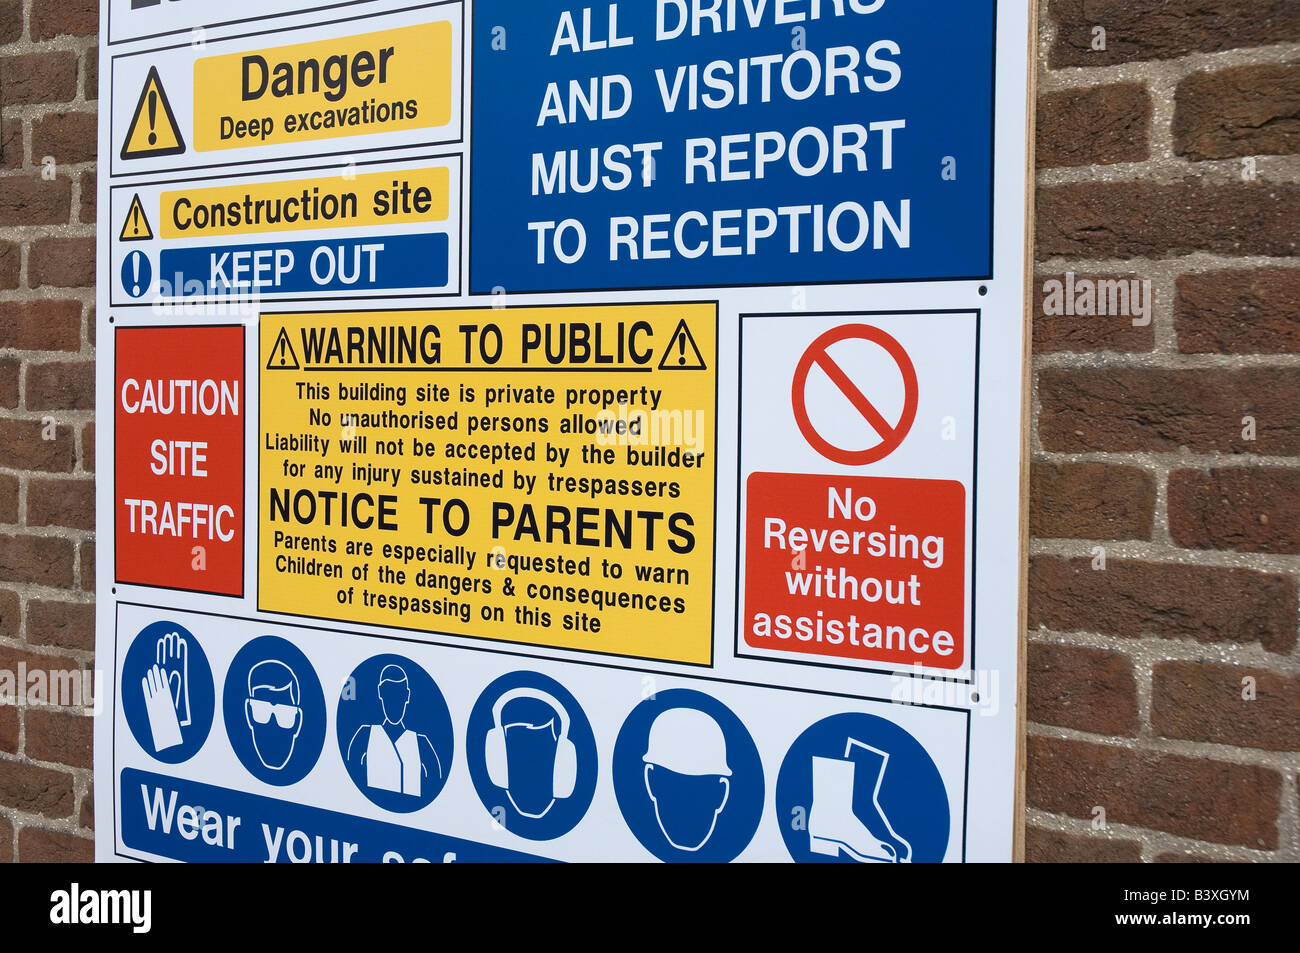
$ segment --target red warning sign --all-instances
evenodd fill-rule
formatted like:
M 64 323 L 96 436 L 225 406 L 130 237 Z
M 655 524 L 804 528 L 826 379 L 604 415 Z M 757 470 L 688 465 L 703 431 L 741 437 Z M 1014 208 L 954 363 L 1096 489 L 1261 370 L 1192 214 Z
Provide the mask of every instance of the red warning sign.
M 906 437 L 915 419 L 919 392 L 916 371 L 904 348 L 897 340 L 879 328 L 858 324 L 835 328 L 821 335 L 807 349 L 796 367 L 792 387 L 792 400 L 795 419 L 803 436 L 816 451 L 833 462 L 854 466 L 866 465 L 882 459 L 898 447 Z M 809 410 L 809 373 L 817 366 L 880 439 L 864 448 L 847 448 L 838 445 L 822 434 L 826 421 L 815 421 Z M 904 395 L 901 413 L 893 423 L 877 408 L 873 382 L 857 369 L 843 364 L 829 352 L 833 345 L 850 340 L 866 341 L 883 348 L 901 375 Z
M 115 418 L 115 481 L 116 581 L 233 596 L 243 592 L 244 400 L 244 329 L 240 326 L 194 328 L 129 328 L 116 331 Z
M 964 486 L 954 481 L 754 472 L 747 480 L 744 641 L 749 647 L 839 658 L 955 669 L 963 665 L 966 645 L 965 606 L 966 511 Z

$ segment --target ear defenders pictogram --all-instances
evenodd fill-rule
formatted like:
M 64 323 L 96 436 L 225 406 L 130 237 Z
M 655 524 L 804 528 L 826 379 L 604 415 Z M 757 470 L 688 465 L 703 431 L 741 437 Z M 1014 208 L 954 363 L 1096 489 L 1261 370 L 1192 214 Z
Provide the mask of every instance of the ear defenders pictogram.
M 552 709 L 560 721 L 551 790 L 556 799 L 572 796 L 577 781 L 577 758 L 576 747 L 569 737 L 570 718 L 563 705 L 550 695 L 538 689 L 519 687 L 505 692 L 494 703 L 492 711 L 494 726 L 487 734 L 485 744 L 485 757 L 489 778 L 494 785 L 508 789 L 509 777 L 506 744 L 506 727 L 502 723 L 502 713 L 506 703 L 521 698 L 530 698 L 542 702 Z

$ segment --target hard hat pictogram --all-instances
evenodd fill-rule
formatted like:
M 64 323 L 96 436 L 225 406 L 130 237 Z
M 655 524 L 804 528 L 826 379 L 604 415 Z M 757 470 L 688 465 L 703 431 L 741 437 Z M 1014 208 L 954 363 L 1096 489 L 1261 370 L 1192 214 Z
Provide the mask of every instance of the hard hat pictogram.
M 674 708 L 663 711 L 651 724 L 646 752 L 642 759 L 645 763 L 657 765 L 679 774 L 692 775 L 718 775 L 730 777 L 732 772 L 727 759 L 725 738 L 722 729 L 713 718 L 704 712 L 690 708 Z

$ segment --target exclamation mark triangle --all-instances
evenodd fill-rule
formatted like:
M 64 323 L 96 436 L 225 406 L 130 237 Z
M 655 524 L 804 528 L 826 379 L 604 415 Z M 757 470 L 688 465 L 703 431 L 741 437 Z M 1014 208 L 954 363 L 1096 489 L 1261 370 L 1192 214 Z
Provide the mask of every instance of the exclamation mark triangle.
M 119 241 L 126 242 L 151 240 L 154 236 L 138 192 L 134 197 L 125 219 Z
M 266 366 L 266 370 L 296 370 L 300 367 L 286 329 L 282 328 L 272 348 Z
M 157 68 L 151 67 L 147 76 L 123 143 L 121 154 L 123 160 L 128 159 L 177 155 L 186 152 L 184 139 L 162 84 Z
M 658 366 L 659 370 L 705 370 L 707 366 L 684 319 L 680 319 L 678 324 Z

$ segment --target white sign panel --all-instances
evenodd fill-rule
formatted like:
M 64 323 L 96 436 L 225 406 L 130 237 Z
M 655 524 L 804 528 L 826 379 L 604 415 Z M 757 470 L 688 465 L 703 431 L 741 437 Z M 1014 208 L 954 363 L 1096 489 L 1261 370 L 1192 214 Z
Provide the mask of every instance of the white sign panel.
M 686 0 L 572 6 L 560 0 L 291 4 L 229 0 L 218 14 L 194 0 L 102 0 L 97 451 L 112 467 L 98 487 L 97 650 L 110 692 L 96 723 L 96 853 L 99 860 L 316 862 L 701 860 L 911 863 L 1010 860 L 1016 851 L 1019 711 L 1028 7 L 979 1 L 935 16 L 901 0 L 700 4 Z

